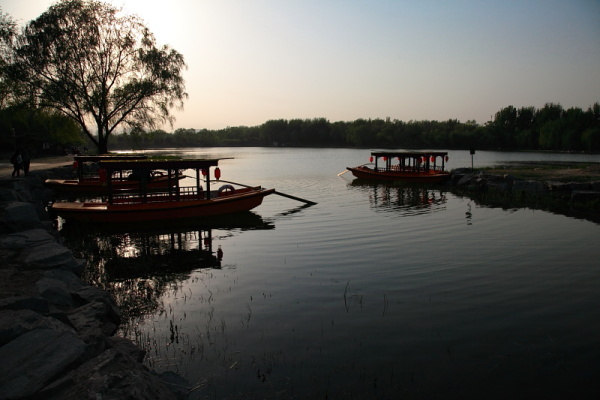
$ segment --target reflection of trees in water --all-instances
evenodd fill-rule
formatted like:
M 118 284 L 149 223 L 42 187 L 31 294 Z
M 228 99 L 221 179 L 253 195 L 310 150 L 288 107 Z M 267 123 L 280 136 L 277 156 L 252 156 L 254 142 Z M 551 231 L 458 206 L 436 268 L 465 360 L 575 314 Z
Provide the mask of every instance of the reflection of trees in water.
M 200 268 L 220 268 L 220 258 L 213 248 L 212 229 L 183 232 L 173 232 L 165 234 L 155 234 L 151 233 L 112 235 L 108 238 L 111 243 L 102 243 L 101 246 L 105 253 L 103 257 L 104 267 L 109 280 L 118 280 L 136 277 L 150 277 L 157 274 L 185 272 Z
M 249 219 L 239 218 L 236 225 L 227 224 L 219 228 L 214 226 L 190 229 L 176 228 L 155 229 L 126 232 L 93 229 L 87 229 L 79 225 L 63 226 L 61 230 L 65 245 L 73 251 L 74 255 L 88 261 L 83 279 L 111 293 L 122 313 L 123 326 L 127 327 L 135 320 L 145 315 L 165 312 L 164 305 L 161 300 L 166 293 L 179 291 L 181 282 L 190 278 L 192 270 L 220 268 L 223 255 L 222 246 L 215 246 L 214 242 L 241 231 L 255 229 L 273 229 L 272 225 L 263 221 L 260 217 L 253 215 Z
M 362 182 L 359 180 L 354 180 L 350 186 L 368 192 L 369 200 L 372 207 L 377 210 L 399 212 L 404 215 L 416 215 L 440 211 L 445 209 L 446 197 L 445 189 L 441 188 L 433 188 L 421 185 L 409 184 L 378 183 Z
M 192 270 L 221 267 L 222 249 L 213 250 L 212 229 L 186 232 L 154 233 L 88 234 L 80 234 L 73 237 L 65 236 L 65 244 L 73 250 L 76 255 L 87 260 L 87 266 L 84 276 L 85 280 L 110 292 L 121 310 L 123 323 L 127 324 L 132 318 L 163 311 L 163 306 L 160 300 L 164 292 L 177 290 L 180 282 L 189 278 Z

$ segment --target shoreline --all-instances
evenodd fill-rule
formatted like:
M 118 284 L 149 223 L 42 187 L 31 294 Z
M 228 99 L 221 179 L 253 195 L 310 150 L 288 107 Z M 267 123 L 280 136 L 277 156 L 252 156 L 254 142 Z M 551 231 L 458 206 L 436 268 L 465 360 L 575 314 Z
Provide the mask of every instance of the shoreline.
M 190 384 L 184 378 L 172 372 L 158 373 L 143 365 L 145 353 L 130 340 L 115 335 L 120 322 L 120 313 L 113 298 L 106 292 L 81 280 L 80 276 L 85 266 L 85 260 L 75 258 L 70 250 L 64 246 L 44 207 L 53 192 L 42 185 L 49 176 L 71 175 L 71 170 L 62 157 L 52 159 L 34 163 L 28 175 L 17 178 L 0 178 L 0 356 L 4 361 L 0 367 L 0 399 L 71 399 L 114 398 L 182 400 L 189 398 Z M 55 168 L 47 169 L 52 164 Z

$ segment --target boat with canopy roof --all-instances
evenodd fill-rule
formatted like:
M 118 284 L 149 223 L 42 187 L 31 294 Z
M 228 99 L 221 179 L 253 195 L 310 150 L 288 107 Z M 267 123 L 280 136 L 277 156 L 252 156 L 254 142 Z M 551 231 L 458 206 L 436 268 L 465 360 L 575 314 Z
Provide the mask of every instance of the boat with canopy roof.
M 144 160 L 148 157 L 144 155 L 83 155 L 74 157 L 73 168 L 76 172 L 76 179 L 46 179 L 44 183 L 46 187 L 54 190 L 59 193 L 84 194 L 101 194 L 107 192 L 106 177 L 100 176 L 100 170 L 98 166 L 100 162 L 109 160 L 118 161 L 129 161 Z M 126 189 L 134 189 L 139 188 L 140 184 L 141 172 L 137 170 L 131 169 L 122 169 L 124 170 L 115 171 L 115 175 L 111 176 L 111 183 L 113 188 Z M 160 171 L 153 171 L 146 183 L 148 188 L 163 188 L 175 183 L 174 179 L 170 180 Z M 185 178 L 181 174 L 178 179 Z M 131 164 L 133 168 L 136 164 Z
M 185 219 L 209 217 L 251 210 L 261 204 L 264 197 L 275 192 L 275 189 L 265 189 L 258 186 L 247 186 L 237 189 L 228 184 L 220 186 L 217 190 L 213 190 L 209 170 L 214 167 L 214 175 L 217 181 L 220 179 L 219 159 L 169 160 L 142 160 L 99 160 L 100 174 L 107 188 L 107 195 L 102 199 L 83 202 L 57 202 L 52 204 L 50 208 L 51 213 L 68 221 L 99 223 L 123 223 L 156 221 L 175 222 Z M 121 189 L 119 185 L 113 185 L 113 177 L 125 170 L 134 170 L 139 172 L 141 177 L 139 187 L 134 190 Z M 190 187 L 180 186 L 179 176 L 183 170 L 195 170 L 195 185 Z M 166 177 L 168 184 L 162 188 L 152 188 L 148 185 L 151 175 L 157 171 Z
M 445 164 L 448 160 L 448 153 L 436 151 L 376 151 L 371 153 L 370 163 L 361 165 L 356 167 L 347 167 L 347 170 L 351 172 L 356 178 L 373 180 L 398 181 L 403 181 L 419 183 L 440 183 L 447 179 L 450 175 L 448 171 L 445 171 Z

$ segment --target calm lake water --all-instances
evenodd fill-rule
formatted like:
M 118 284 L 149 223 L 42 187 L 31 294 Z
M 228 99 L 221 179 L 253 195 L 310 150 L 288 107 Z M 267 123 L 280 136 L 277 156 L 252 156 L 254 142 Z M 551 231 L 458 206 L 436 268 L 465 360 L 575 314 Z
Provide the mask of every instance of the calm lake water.
M 600 224 L 530 209 L 503 209 L 480 206 L 468 198 L 455 196 L 445 188 L 356 184 L 350 173 L 338 176 L 346 167 L 368 162 L 369 150 L 261 148 L 216 148 L 169 151 L 185 157 L 234 157 L 221 162 L 222 179 L 267 187 L 317 202 L 314 207 L 277 195 L 269 196 L 254 212 L 208 225 L 200 223 L 184 231 L 98 233 L 67 226 L 62 229 L 68 245 L 88 259 L 89 278 L 114 293 L 125 316 L 121 331 L 148 351 L 146 364 L 159 371 L 174 371 L 186 377 L 195 388 L 190 399 L 225 399 L 236 398 L 395 399 L 470 398 L 474 399 L 597 398 L 600 394 L 600 245 Z M 478 152 L 473 159 L 475 167 L 511 161 L 600 161 L 600 156 L 557 154 Z M 472 166 L 468 151 L 449 151 L 448 169 Z

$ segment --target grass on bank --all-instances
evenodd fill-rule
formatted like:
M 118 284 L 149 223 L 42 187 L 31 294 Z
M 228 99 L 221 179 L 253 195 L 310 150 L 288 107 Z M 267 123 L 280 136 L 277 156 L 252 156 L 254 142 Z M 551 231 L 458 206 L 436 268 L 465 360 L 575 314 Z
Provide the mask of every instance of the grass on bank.
M 504 175 L 508 174 L 520 179 L 528 180 L 564 182 L 591 182 L 600 180 L 600 164 L 596 163 L 555 162 L 508 162 L 500 165 L 479 169 L 488 173 L 498 175 Z

